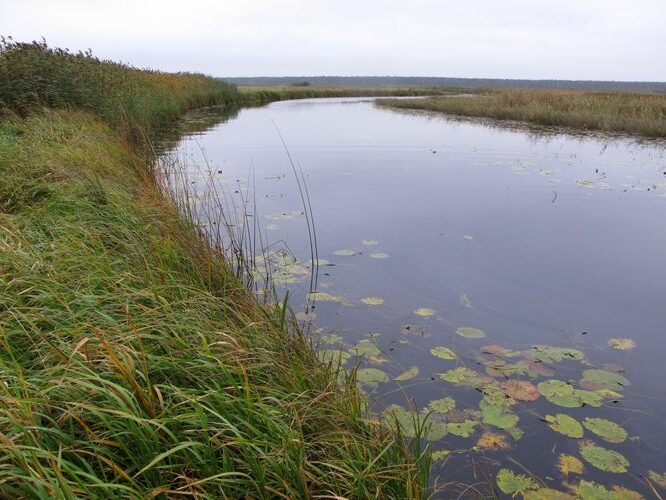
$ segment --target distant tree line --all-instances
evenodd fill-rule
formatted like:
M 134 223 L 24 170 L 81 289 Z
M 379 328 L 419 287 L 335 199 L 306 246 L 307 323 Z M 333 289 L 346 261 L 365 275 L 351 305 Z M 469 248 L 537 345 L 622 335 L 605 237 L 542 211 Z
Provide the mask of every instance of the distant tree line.
M 313 86 L 355 86 L 372 87 L 376 86 L 405 87 L 445 87 L 488 88 L 493 87 L 544 88 L 586 89 L 591 90 L 626 90 L 652 92 L 666 92 L 666 82 L 612 81 L 570 80 L 541 80 L 466 78 L 382 76 L 296 76 L 294 77 L 235 77 L 223 78 L 227 82 L 239 85 L 302 85 L 306 83 Z

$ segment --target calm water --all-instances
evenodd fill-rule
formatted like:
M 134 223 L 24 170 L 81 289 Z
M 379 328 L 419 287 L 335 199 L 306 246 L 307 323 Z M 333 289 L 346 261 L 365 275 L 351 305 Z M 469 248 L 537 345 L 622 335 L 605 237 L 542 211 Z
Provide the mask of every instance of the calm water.
M 394 404 L 421 411 L 433 400 L 455 398 L 455 409 L 447 399 L 433 415 L 433 449 L 452 452 L 439 455 L 433 475 L 470 484 L 487 493 L 500 468 L 538 477 L 542 486 L 563 490 L 584 480 L 630 488 L 648 497 L 655 496 L 642 476 L 666 472 L 666 223 L 666 148 L 657 144 L 639 144 L 635 140 L 546 135 L 382 109 L 366 98 L 278 102 L 261 108 L 246 109 L 202 133 L 187 135 L 176 148 L 200 194 L 208 177 L 233 200 L 247 195 L 249 216 L 259 224 L 264 247 L 270 247 L 269 261 L 283 270 L 276 273 L 279 290 L 291 289 L 293 307 L 299 312 L 308 291 L 309 240 L 296 180 L 277 132 L 276 125 L 305 176 L 316 227 L 320 268 L 313 332 L 329 357 L 351 352 L 347 365 L 352 366 L 359 352 L 364 386 L 377 413 Z M 620 425 L 627 433 L 612 427 L 606 436 L 607 421 L 589 420 L 584 431 L 575 424 L 570 438 L 551 428 L 545 416 L 568 415 L 582 423 L 587 418 L 602 418 Z M 566 476 L 557 468 L 560 453 L 581 459 L 585 471 Z M 629 471 L 604 472 L 605 450 L 615 450 L 627 460 L 611 455 L 612 467 Z M 430 352 L 438 346 L 450 348 L 456 359 L 441 359 Z M 515 394 L 507 380 L 526 380 L 527 394 Z M 463 338 L 460 326 L 483 330 L 484 338 Z M 609 339 L 631 339 L 621 348 L 609 347 Z M 497 448 L 484 448 L 480 436 L 491 437 Z M 597 451 L 602 447 L 602 459 L 587 459 Z M 403 381 L 393 380 L 411 368 Z M 565 388 L 547 380 L 571 383 Z

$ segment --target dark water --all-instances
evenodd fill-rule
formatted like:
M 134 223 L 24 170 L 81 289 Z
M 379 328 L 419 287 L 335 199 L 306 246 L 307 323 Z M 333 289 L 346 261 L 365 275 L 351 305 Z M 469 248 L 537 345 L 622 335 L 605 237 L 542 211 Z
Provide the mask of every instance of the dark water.
M 313 332 L 327 349 L 352 352 L 348 367 L 356 361 L 354 346 L 360 341 L 361 367 L 382 370 L 365 372 L 385 381 L 363 385 L 378 413 L 392 404 L 421 411 L 434 399 L 454 397 L 456 409 L 430 417 L 449 433 L 433 442 L 433 449 L 452 452 L 439 456 L 433 473 L 443 481 L 460 481 L 488 494 L 500 468 L 538 478 L 539 485 L 565 491 L 585 481 L 627 487 L 649 498 L 656 495 L 644 477 L 666 469 L 666 147 L 629 139 L 531 133 L 472 122 L 393 112 L 362 98 L 276 102 L 266 107 L 242 110 L 229 121 L 184 138 L 175 149 L 185 161 L 195 189 L 202 191 L 207 176 L 231 198 L 247 195 L 249 215 L 261 225 L 262 244 L 272 252 L 268 259 L 283 266 L 277 274 L 279 290 L 291 289 L 293 307 L 299 311 L 309 288 L 310 242 L 296 179 L 277 132 L 277 126 L 304 175 L 312 205 L 320 261 L 318 290 L 339 301 L 316 300 Z M 570 383 L 569 389 L 594 391 L 592 405 L 578 394 L 564 406 L 556 397 L 491 403 L 504 418 L 499 421 L 479 410 L 482 397 L 507 391 L 506 380 L 525 380 L 546 392 L 550 378 Z M 586 427 L 583 438 L 565 436 L 549 427 L 546 415 L 567 414 L 582 423 L 588 417 L 610 420 L 626 430 L 605 439 Z M 587 454 L 590 444 L 620 453 L 629 464 L 613 455 L 611 461 L 626 471 L 608 472 Z M 441 379 L 439 374 L 462 366 L 480 373 L 462 385 Z M 575 456 L 584 463 L 584 472 L 565 475 L 557 468 L 560 453 Z M 484 330 L 485 338 L 465 338 L 456 333 L 460 326 Z M 458 359 L 441 359 L 430 353 L 438 345 L 454 350 Z M 484 448 L 477 443 L 483 434 L 493 436 L 504 449 Z M 630 339 L 635 348 L 615 349 L 608 345 L 611 338 Z M 420 373 L 404 382 L 393 379 L 414 366 Z M 420 307 L 434 310 L 430 317 L 413 313 Z M 383 304 L 368 305 L 361 298 L 382 298 Z M 456 425 L 467 421 L 469 436 Z M 354 255 L 337 255 L 339 250 L 352 250 Z M 289 251 L 299 262 L 295 263 L 282 252 Z M 631 494 L 616 490 L 620 498 Z

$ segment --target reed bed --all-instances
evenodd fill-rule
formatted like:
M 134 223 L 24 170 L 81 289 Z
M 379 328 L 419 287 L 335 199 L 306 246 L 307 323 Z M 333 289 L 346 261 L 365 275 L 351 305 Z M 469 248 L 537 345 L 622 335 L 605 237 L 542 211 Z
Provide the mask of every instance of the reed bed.
M 357 388 L 353 376 L 319 361 L 309 341 L 289 321 L 285 305 L 260 305 L 222 256 L 171 203 L 147 160 L 150 144 L 141 139 L 183 110 L 206 102 L 237 102 L 228 86 L 197 76 L 147 72 L 97 60 L 86 54 L 64 54 L 39 44 L 8 44 L 0 54 L 0 79 L 4 116 L 0 121 L 0 442 L 0 496 L 10 498 L 138 497 L 255 498 L 417 498 L 427 494 L 429 461 L 427 450 L 368 418 L 363 395 Z M 161 101 L 167 92 L 174 98 Z
M 380 100 L 378 104 L 395 108 L 432 111 L 461 116 L 484 117 L 502 120 L 515 120 L 543 126 L 566 127 L 583 130 L 636 134 L 648 137 L 666 137 L 666 93 L 639 93 L 616 91 L 555 90 L 551 89 L 495 89 L 478 96 L 447 98 L 434 97 L 425 99 L 405 100 Z

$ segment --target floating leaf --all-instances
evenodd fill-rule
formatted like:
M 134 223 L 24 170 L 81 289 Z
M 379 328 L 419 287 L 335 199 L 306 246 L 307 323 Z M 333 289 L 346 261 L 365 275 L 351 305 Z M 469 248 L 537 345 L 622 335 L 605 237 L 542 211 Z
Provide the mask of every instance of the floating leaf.
M 454 399 L 450 397 L 445 397 L 445 398 L 429 401 L 428 409 L 436 413 L 445 414 L 454 409 L 456 404 Z
M 460 367 L 440 374 L 441 379 L 457 385 L 461 385 L 473 387 L 479 387 L 487 384 L 491 382 L 492 378 L 465 367 Z
M 500 358 L 507 358 L 514 357 L 520 354 L 520 352 L 515 350 L 508 349 L 504 347 L 497 344 L 487 344 L 480 347 L 480 352 L 484 354 L 488 354 Z
M 307 294 L 307 298 L 308 300 L 324 302 L 335 302 L 340 303 L 344 305 L 350 305 L 347 299 L 341 296 L 335 295 L 330 294 L 325 292 L 312 292 Z
M 384 259 L 389 257 L 389 254 L 385 252 L 376 252 L 369 254 L 369 257 L 376 259 Z
M 663 488 L 666 489 L 666 472 L 660 474 L 654 471 L 649 471 L 649 479 L 655 482 Z
M 617 473 L 622 473 L 627 472 L 629 465 L 629 461 L 621 454 L 613 450 L 607 449 L 596 445 L 590 441 L 584 441 L 580 446 L 580 454 L 585 460 L 593 466 L 603 471 Z
M 619 350 L 627 350 L 634 349 L 636 346 L 635 342 L 631 339 L 627 338 L 612 338 L 608 341 L 608 345 L 613 348 Z
M 315 318 L 316 320 L 316 315 L 313 311 L 307 312 L 302 312 L 302 311 L 295 314 L 295 318 L 299 321 L 304 322 L 314 321 Z
M 589 481 L 581 480 L 576 490 L 577 496 L 582 500 L 642 500 L 643 496 L 636 492 L 620 486 L 613 486 L 612 491 L 599 484 Z
M 508 433 L 515 441 L 517 441 L 521 439 L 524 433 L 520 428 L 516 427 L 511 427 L 513 428 L 508 428 L 503 430 Z
M 566 414 L 556 414 L 555 416 L 547 415 L 545 416 L 545 420 L 547 421 L 550 428 L 566 436 L 573 438 L 582 438 L 584 433 L 583 427 L 577 420 Z
M 504 435 L 487 431 L 482 434 L 477 442 L 476 447 L 483 449 L 504 449 L 508 448 L 508 443 Z
M 631 385 L 628 379 L 620 374 L 606 370 L 596 369 L 588 369 L 583 372 L 583 378 L 580 382 L 581 386 L 589 390 L 606 389 L 616 391 L 622 391 L 623 388 Z
M 432 355 L 437 357 L 441 359 L 449 360 L 453 360 L 457 359 L 457 355 L 450 349 L 446 347 L 442 346 L 438 346 L 431 349 L 430 351 Z
M 445 424 L 448 432 L 457 436 L 466 438 L 471 436 L 475 432 L 475 428 L 478 424 L 478 422 L 473 420 L 466 420 L 462 422 L 452 422 Z
M 417 366 L 413 366 L 398 376 L 393 379 L 396 381 L 404 381 L 409 380 L 419 375 L 419 369 Z
M 362 244 L 368 246 L 373 246 L 378 244 L 379 242 L 375 240 L 371 239 L 366 239 L 362 241 Z
M 484 331 L 480 329 L 471 327 L 458 327 L 455 333 L 460 336 L 466 338 L 483 338 L 487 336 Z
M 409 438 L 413 438 L 416 437 L 416 413 L 405 410 L 402 406 L 395 404 L 388 406 L 384 411 L 384 413 L 388 418 L 388 422 L 392 424 L 397 424 L 404 435 Z
M 627 439 L 628 435 L 626 431 L 619 425 L 611 421 L 601 418 L 596 418 L 586 417 L 583 424 L 586 429 L 600 437 L 606 441 L 612 443 L 622 443 Z
M 439 450 L 437 451 L 433 451 L 431 455 L 431 459 L 434 463 L 435 462 L 441 461 L 447 457 L 451 454 L 451 450 Z
M 363 368 L 357 370 L 357 380 L 363 385 L 373 389 L 378 387 L 379 383 L 388 382 L 390 379 L 388 375 L 383 371 L 376 368 Z
M 431 421 L 426 423 L 426 429 L 425 438 L 429 441 L 437 441 L 445 437 L 448 433 L 448 427 L 446 423 L 442 422 L 433 422 Z
M 414 314 L 425 317 L 433 316 L 436 312 L 434 309 L 424 308 L 419 308 L 414 311 Z
M 575 389 L 570 385 L 563 381 L 555 379 L 551 379 L 538 384 L 538 389 L 545 398 L 552 403 L 564 407 L 571 408 L 580 407 L 584 405 L 598 407 L 602 406 L 603 396 L 594 392 L 590 391 Z
M 568 493 L 557 490 L 550 488 L 541 488 L 534 491 L 529 491 L 525 492 L 523 496 L 523 500 L 575 500 L 576 497 Z
M 494 426 L 501 429 L 508 429 L 516 427 L 519 420 L 518 416 L 512 413 L 508 412 L 504 409 L 498 406 L 486 406 L 481 409 L 483 423 Z
M 527 401 L 533 401 L 539 398 L 540 394 L 538 389 L 530 382 L 522 380 L 509 380 L 501 383 L 500 388 L 504 393 L 516 400 Z
M 512 495 L 523 494 L 528 491 L 538 489 L 539 485 L 530 477 L 515 473 L 508 469 L 500 469 L 497 474 L 497 483 L 502 492 L 508 495 Z
M 584 470 L 584 465 L 579 459 L 574 456 L 565 454 L 560 454 L 558 464 L 558 468 L 563 475 L 567 477 L 571 474 L 583 474 Z
M 581 360 L 584 358 L 584 354 L 579 350 L 568 348 L 563 348 L 546 345 L 536 345 L 528 354 L 531 358 L 536 359 L 544 363 L 553 364 L 551 363 L 560 362 L 566 359 L 575 360 Z
M 332 333 L 330 334 L 321 336 L 322 341 L 328 344 L 342 344 L 343 342 L 343 337 L 338 334 Z
M 342 249 L 334 252 L 335 255 L 342 256 L 350 256 L 355 255 L 355 251 L 348 249 Z
M 351 356 L 348 352 L 340 350 L 334 349 L 323 349 L 318 352 L 318 355 L 321 360 L 326 363 L 331 362 L 334 364 L 340 363 L 341 364 L 345 364 L 349 360 Z
M 381 305 L 385 303 L 385 300 L 381 298 L 377 297 L 365 297 L 367 298 L 362 298 L 361 301 L 365 304 L 374 306 L 377 305 Z

